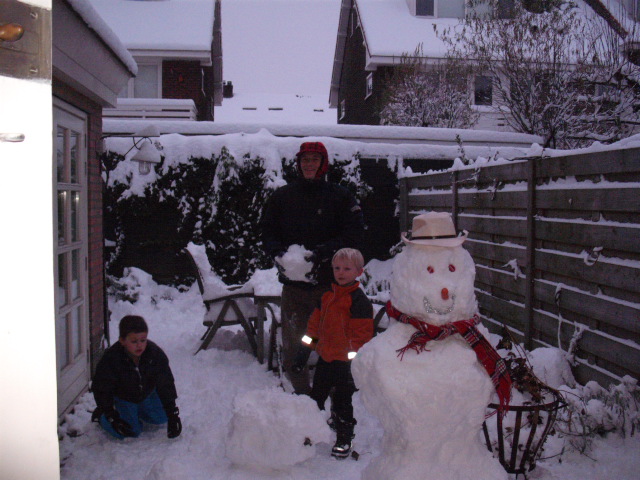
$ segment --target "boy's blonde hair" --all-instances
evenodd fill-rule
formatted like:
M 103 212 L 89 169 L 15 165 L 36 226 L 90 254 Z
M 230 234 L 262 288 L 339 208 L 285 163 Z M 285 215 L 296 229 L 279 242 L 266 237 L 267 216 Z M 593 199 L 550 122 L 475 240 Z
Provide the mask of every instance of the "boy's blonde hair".
M 336 258 L 345 259 L 351 261 L 358 269 L 362 269 L 364 266 L 364 259 L 362 254 L 359 250 L 351 248 L 342 248 L 335 253 L 332 259 L 332 265 Z

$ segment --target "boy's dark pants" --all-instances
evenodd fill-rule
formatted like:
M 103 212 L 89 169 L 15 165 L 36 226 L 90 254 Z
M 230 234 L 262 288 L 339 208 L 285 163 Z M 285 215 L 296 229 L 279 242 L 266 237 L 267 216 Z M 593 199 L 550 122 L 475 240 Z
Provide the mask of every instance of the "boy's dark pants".
M 301 340 L 306 331 L 309 318 L 314 309 L 319 305 L 323 293 L 329 290 L 331 286 L 317 286 L 309 288 L 283 284 L 281 304 L 281 318 L 283 349 L 282 353 L 284 370 L 297 394 L 308 394 L 310 390 L 309 381 L 309 371 L 306 366 L 300 373 L 293 373 L 291 369 L 297 352 L 301 344 Z
M 330 393 L 331 389 L 335 387 L 332 397 L 332 411 L 338 416 L 338 429 L 342 424 L 351 426 L 351 432 L 355 421 L 353 415 L 352 397 L 356 389 L 354 381 L 351 372 L 351 362 L 347 361 L 337 361 L 327 362 L 319 358 L 316 368 L 313 380 L 313 386 L 311 390 L 310 397 L 317 402 L 320 409 L 324 411 L 324 405 Z

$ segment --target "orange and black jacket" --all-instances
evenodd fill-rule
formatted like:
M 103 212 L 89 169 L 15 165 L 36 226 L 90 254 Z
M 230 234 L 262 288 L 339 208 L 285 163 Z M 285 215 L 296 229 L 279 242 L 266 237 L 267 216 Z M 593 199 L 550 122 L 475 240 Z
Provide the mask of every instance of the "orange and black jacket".
M 359 287 L 359 281 L 347 286 L 340 286 L 334 283 L 332 285 L 332 290 L 323 294 L 320 307 L 314 310 L 308 322 L 307 329 L 307 335 L 315 340 L 312 345 L 318 354 L 325 362 L 338 361 L 348 361 L 347 352 L 356 352 L 373 337 L 373 308 L 371 302 Z

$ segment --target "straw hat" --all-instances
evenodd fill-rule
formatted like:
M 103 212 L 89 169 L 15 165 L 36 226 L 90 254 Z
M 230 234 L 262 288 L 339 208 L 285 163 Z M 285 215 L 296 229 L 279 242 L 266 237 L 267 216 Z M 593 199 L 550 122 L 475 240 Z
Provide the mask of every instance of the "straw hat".
M 411 234 L 407 237 L 406 232 L 401 235 L 402 240 L 408 244 L 422 245 L 427 246 L 450 247 L 461 245 L 467 238 L 468 232 L 464 231 L 459 237 L 456 233 L 455 228 L 450 214 L 445 212 L 429 212 L 415 216 L 413 219 Z

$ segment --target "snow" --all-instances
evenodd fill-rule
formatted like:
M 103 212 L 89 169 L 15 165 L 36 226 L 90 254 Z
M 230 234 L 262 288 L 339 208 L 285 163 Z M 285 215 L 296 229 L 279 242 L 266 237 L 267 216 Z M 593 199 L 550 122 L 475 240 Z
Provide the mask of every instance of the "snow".
M 123 44 L 130 50 L 150 50 L 183 51 L 190 50 L 210 53 L 213 36 L 214 2 L 210 0 L 173 0 L 151 1 L 111 0 L 88 0 L 99 14 L 118 36 Z
M 381 453 L 382 428 L 378 420 L 364 408 L 361 391 L 354 395 L 355 416 L 358 420 L 354 447 L 360 454 L 358 462 L 351 459 L 339 461 L 330 456 L 332 441 L 327 441 L 316 414 L 302 421 L 308 410 L 303 401 L 281 391 L 281 379 L 256 361 L 240 327 L 228 327 L 220 329 L 209 348 L 194 355 L 204 329 L 202 321 L 205 312 L 197 285 L 179 289 L 155 284 L 150 275 L 133 267 L 124 281 L 128 287 L 127 294 L 137 297 L 135 304 L 109 297 L 111 342 L 116 341 L 118 321 L 126 314 L 140 314 L 147 320 L 150 330 L 149 337 L 163 348 L 170 359 L 179 395 L 178 402 L 184 427 L 182 435 L 174 440 L 167 439 L 164 427 L 145 430 L 140 438 L 120 441 L 111 438 L 90 421 L 90 412 L 95 406 L 91 394 L 84 394 L 73 413 L 67 415 L 60 431 L 64 435 L 60 444 L 62 461 L 61 478 L 65 480 L 132 478 L 159 480 L 186 478 L 193 480 L 267 480 L 288 478 L 298 480 L 357 480 L 373 458 Z M 584 480 L 635 479 L 640 465 L 637 452 L 640 447 L 638 436 L 623 438 L 611 433 L 607 438 L 595 438 L 592 451 L 586 456 L 572 451 L 563 453 L 561 462 L 556 458 L 539 462 L 529 477 L 541 480 Z M 532 355 L 538 373 L 558 383 L 564 380 L 566 368 L 557 352 L 549 349 Z M 279 444 L 286 450 L 292 442 L 286 435 L 299 436 L 303 433 L 318 439 L 290 457 L 276 457 Z M 227 454 L 232 430 L 236 439 L 246 437 L 247 444 L 236 444 L 235 465 Z M 245 415 L 259 419 L 260 428 L 239 421 Z M 371 271 L 389 273 L 388 261 L 371 267 Z M 289 415 L 283 415 L 275 405 L 287 405 Z M 457 404 L 456 396 L 447 391 L 440 393 Z M 255 435 L 255 441 L 268 441 L 263 447 L 251 441 Z M 304 455 L 311 455 L 307 460 L 294 463 Z M 384 283 L 385 278 L 373 278 L 377 284 Z M 434 447 L 433 441 L 424 442 L 425 447 Z M 272 466 L 255 468 L 247 464 Z M 269 436 L 264 436 L 268 426 Z
M 358 11 L 365 35 L 365 40 L 369 57 L 387 57 L 386 63 L 399 63 L 402 54 L 413 53 L 418 45 L 422 44 L 424 57 L 444 58 L 446 54 L 446 47 L 434 30 L 435 25 L 441 33 L 443 28 L 454 27 L 461 21 L 457 18 L 440 18 L 418 17 L 411 15 L 406 0 L 357 0 Z M 394 28 L 387 28 L 392 24 Z M 402 31 L 402 35 L 397 34 Z

